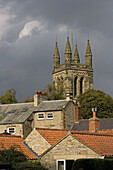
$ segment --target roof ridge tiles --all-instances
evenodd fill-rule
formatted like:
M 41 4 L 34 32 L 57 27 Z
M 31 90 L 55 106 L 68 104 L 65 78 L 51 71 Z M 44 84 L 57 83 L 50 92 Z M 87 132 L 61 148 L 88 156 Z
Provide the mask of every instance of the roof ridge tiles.
M 53 100 L 41 101 L 44 102 L 56 102 L 67 101 L 65 99 L 63 100 Z
M 59 131 L 68 131 L 70 130 L 60 129 L 56 129 L 44 128 L 34 128 L 37 130 L 46 130 Z
M 98 133 L 86 131 L 85 132 L 83 131 L 74 131 L 70 130 L 58 129 L 42 128 L 35 128 L 38 132 L 38 130 L 42 130 L 55 131 L 60 131 L 71 132 L 71 134 L 75 134 L 88 135 L 102 136 L 109 136 L 113 137 L 113 134 L 109 133 Z
M 19 103 L 7 104 L 0 104 L 0 106 L 5 106 L 18 105 L 23 105 L 21 104 L 25 105 L 32 104 L 35 102 L 29 102 L 25 103 Z
M 109 136 L 113 137 L 113 134 L 107 133 L 99 133 L 91 132 L 77 131 L 71 131 L 71 134 L 78 134 L 85 135 L 89 135 L 102 136 Z

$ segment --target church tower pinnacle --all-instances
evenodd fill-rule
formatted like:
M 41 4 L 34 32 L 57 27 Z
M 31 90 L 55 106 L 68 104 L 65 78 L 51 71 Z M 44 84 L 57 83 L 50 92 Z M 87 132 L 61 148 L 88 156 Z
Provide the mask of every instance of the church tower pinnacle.
M 57 41 L 56 43 L 53 57 L 53 68 L 55 68 L 59 66 L 60 64 L 60 57 L 58 48 Z
M 73 62 L 74 60 L 74 63 L 80 63 L 79 52 L 78 54 L 77 43 L 75 46 L 74 58 Z
M 87 46 L 85 56 L 85 64 L 88 66 L 92 67 L 92 54 L 89 41 L 88 39 Z
M 65 63 L 67 64 L 71 64 L 72 58 L 72 54 L 69 40 L 69 37 L 67 37 L 67 41 L 65 51 Z
M 82 93 L 85 93 L 87 90 L 92 89 L 93 89 L 93 77 L 92 58 L 92 54 L 89 41 L 88 39 L 87 46 L 85 56 L 85 63 L 80 63 L 80 59 L 78 51 L 77 44 L 75 46 L 74 57 L 72 56 L 72 52 L 69 40 L 69 37 L 67 37 L 67 40 L 65 50 L 65 62 L 60 64 L 60 57 L 57 42 L 56 43 L 55 49 L 53 57 L 53 73 L 52 71 L 53 77 L 53 83 L 55 87 L 58 91 L 63 88 L 65 96 L 70 95 L 75 101 L 77 97 L 78 96 Z

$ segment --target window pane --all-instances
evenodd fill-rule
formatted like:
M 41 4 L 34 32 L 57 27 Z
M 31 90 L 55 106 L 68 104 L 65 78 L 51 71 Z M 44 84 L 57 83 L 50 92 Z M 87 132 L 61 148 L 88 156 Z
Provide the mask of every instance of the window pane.
M 64 161 L 58 161 L 58 170 L 64 170 Z
M 15 134 L 15 128 L 12 127 L 8 129 L 8 132 L 11 134 Z
M 53 118 L 53 113 L 47 113 L 47 118 L 49 119 Z
M 38 119 L 43 119 L 44 118 L 44 114 L 38 114 Z

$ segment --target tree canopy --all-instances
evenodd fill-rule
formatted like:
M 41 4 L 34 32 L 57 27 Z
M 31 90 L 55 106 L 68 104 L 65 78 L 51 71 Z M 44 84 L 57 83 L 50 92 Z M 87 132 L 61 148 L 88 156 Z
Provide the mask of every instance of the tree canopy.
M 80 104 L 82 109 L 82 115 L 84 119 L 88 119 L 92 117 L 92 108 L 97 108 L 97 117 L 100 118 L 109 118 L 113 117 L 113 98 L 102 91 L 98 90 L 95 90 L 91 89 L 93 90 L 88 90 L 88 91 L 84 93 L 79 96 L 78 95 L 77 102 L 78 100 Z
M 64 93 L 64 89 L 61 87 L 59 87 L 59 90 L 56 89 L 54 84 L 48 84 L 47 87 L 47 93 L 46 91 L 48 99 L 51 100 L 55 100 L 64 99 L 65 97 Z
M 6 104 L 17 103 L 16 95 L 16 91 L 12 88 L 8 90 L 7 90 L 4 95 L 0 96 L 0 99 L 2 104 Z
M 25 98 L 23 102 L 25 103 L 29 102 L 33 102 L 35 100 L 29 96 L 26 96 L 26 100 Z

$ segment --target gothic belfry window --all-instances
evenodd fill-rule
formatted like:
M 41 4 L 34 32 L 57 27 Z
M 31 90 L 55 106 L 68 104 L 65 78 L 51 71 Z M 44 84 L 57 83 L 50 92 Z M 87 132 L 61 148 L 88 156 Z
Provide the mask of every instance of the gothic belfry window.
M 80 94 L 83 93 L 83 76 L 80 80 Z
M 77 77 L 75 77 L 74 82 L 74 97 L 78 96 L 77 95 Z

